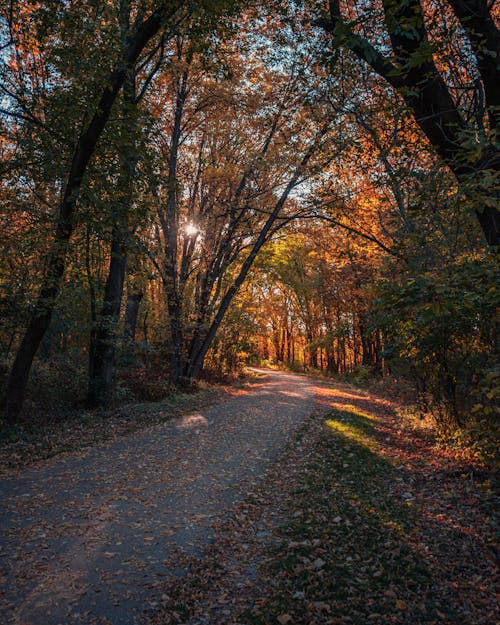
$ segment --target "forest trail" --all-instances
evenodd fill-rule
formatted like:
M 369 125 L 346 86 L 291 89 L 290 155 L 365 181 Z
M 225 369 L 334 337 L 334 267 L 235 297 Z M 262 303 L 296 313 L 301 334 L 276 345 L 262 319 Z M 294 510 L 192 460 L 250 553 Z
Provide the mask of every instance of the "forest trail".
M 5 624 L 42 625 L 93 623 L 100 624 L 129 625 L 140 620 L 142 611 L 157 603 L 164 578 L 183 571 L 170 570 L 171 555 L 179 548 L 196 555 L 213 539 L 212 525 L 225 517 L 283 450 L 295 430 L 312 411 L 315 399 L 315 384 L 305 377 L 279 372 L 267 372 L 267 378 L 250 392 L 196 413 L 82 452 L 41 462 L 16 477 L 0 481 L 0 495 L 2 502 L 2 535 L 0 541 L 0 578 L 2 582 L 0 609 Z
M 295 435 L 293 441 L 247 499 L 237 504 L 229 521 L 216 529 L 217 537 L 202 559 L 186 559 L 181 562 L 188 573 L 181 578 L 170 578 L 165 585 L 161 609 L 148 621 L 149 625 L 417 625 L 498 625 L 497 494 L 493 474 L 469 449 L 440 444 L 431 423 L 418 420 L 395 387 L 380 394 L 335 381 L 317 380 L 316 408 Z

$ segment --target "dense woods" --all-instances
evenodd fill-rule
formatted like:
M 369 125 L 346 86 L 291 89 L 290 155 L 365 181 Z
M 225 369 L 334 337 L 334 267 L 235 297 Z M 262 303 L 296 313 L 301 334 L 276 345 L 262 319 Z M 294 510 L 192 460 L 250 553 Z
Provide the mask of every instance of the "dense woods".
M 7 429 L 32 423 L 43 412 L 58 420 L 77 407 L 101 407 L 137 399 L 159 399 L 178 387 L 189 388 L 204 376 L 232 376 L 246 364 L 269 365 L 349 377 L 361 384 L 376 376 L 404 380 L 414 386 L 421 413 L 431 413 L 443 429 L 469 429 L 481 438 L 494 432 L 500 381 L 498 354 L 499 135 L 499 6 L 486 0 L 413 0 L 257 2 L 158 0 L 83 0 L 79 2 L 2 0 L 0 18 L 0 164 L 1 168 L 0 333 L 3 421 Z

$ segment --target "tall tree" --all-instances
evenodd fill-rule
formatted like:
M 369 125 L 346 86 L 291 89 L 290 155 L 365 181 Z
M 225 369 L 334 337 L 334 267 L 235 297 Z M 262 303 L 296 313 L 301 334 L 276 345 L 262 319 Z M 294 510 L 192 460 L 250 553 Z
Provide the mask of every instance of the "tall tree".
M 128 250 L 132 238 L 133 224 L 131 224 L 134 195 L 134 178 L 138 157 L 137 132 L 137 107 L 139 100 L 136 90 L 138 68 L 135 64 L 129 70 L 122 89 L 120 133 L 118 149 L 120 162 L 115 201 L 110 204 L 111 238 L 109 266 L 100 314 L 95 319 L 90 338 L 89 381 L 87 404 L 94 406 L 106 404 L 112 398 L 118 328 L 127 262 Z M 129 0 L 121 0 L 119 8 L 119 23 L 121 47 L 125 51 L 130 35 L 131 8 Z M 154 59 L 144 79 L 146 84 L 152 79 L 161 60 L 164 44 L 161 40 L 159 52 L 160 60 Z
M 62 183 L 61 201 L 58 207 L 54 235 L 45 263 L 44 277 L 28 326 L 20 345 L 10 373 L 6 395 L 6 418 L 10 423 L 16 420 L 22 407 L 32 362 L 51 320 L 66 265 L 69 244 L 74 228 L 76 207 L 84 178 L 117 98 L 131 71 L 150 42 L 163 30 L 172 31 L 185 21 L 192 10 L 203 15 L 204 3 L 192 6 L 182 0 L 159 2 L 145 19 L 142 10 L 138 10 L 136 19 L 127 39 L 126 45 L 115 54 L 109 50 L 109 42 L 103 42 L 102 57 L 106 59 L 113 55 L 112 67 L 95 87 L 101 92 L 98 98 L 92 97 L 85 103 L 80 133 L 74 143 L 68 160 L 69 164 Z M 214 8 L 212 3 L 208 3 L 211 17 L 225 8 L 221 5 Z M 15 41 L 15 29 L 11 29 Z
M 197 377 L 221 323 L 261 248 L 276 231 L 301 214 L 300 205 L 290 200 L 291 194 L 306 181 L 318 175 L 322 165 L 330 158 L 325 148 L 329 141 L 330 116 L 314 113 L 313 101 L 320 102 L 317 80 L 308 70 L 308 60 L 303 50 L 287 56 L 292 66 L 288 72 L 257 56 L 252 59 L 242 54 L 243 43 L 237 39 L 225 49 L 219 48 L 217 63 L 187 40 L 179 38 L 173 67 L 177 69 L 155 95 L 156 129 L 152 147 L 155 157 L 152 191 L 158 214 L 156 247 L 149 251 L 162 280 L 168 311 L 170 376 L 175 381 Z M 220 62 L 231 72 L 221 77 Z
M 475 200 L 477 217 L 489 245 L 500 246 L 500 215 L 497 205 L 500 197 L 498 179 L 500 168 L 500 152 L 498 148 L 498 126 L 500 111 L 499 69 L 500 65 L 500 34 L 491 12 L 491 4 L 485 0 L 458 0 L 449 2 L 470 42 L 475 68 L 479 77 L 477 105 L 479 111 L 476 116 L 467 119 L 449 82 L 445 81 L 434 56 L 436 42 L 433 36 L 436 26 L 431 20 L 441 21 L 441 27 L 445 20 L 446 6 L 437 9 L 433 17 L 429 16 L 430 4 L 416 0 L 382 0 L 386 37 L 392 49 L 392 54 L 387 53 L 387 46 L 376 45 L 360 33 L 354 8 L 350 7 L 351 19 L 343 17 L 340 0 L 329 0 L 329 19 L 320 19 L 317 23 L 333 36 L 334 46 L 347 48 L 367 64 L 400 94 L 421 129 L 444 162 L 455 174 L 463 189 Z M 448 35 L 448 42 L 462 34 L 455 29 Z M 482 112 L 486 109 L 489 124 L 483 125 Z M 474 73 L 474 67 L 463 68 L 467 73 Z M 460 59 L 454 54 L 454 62 L 459 63 Z M 376 13 L 374 1 L 371 9 Z

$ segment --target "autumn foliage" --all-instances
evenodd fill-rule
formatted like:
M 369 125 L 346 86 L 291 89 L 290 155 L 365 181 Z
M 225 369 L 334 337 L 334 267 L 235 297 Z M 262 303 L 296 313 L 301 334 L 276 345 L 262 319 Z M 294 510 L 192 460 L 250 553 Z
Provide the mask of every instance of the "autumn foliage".
M 231 2 L 137 2 L 111 3 L 3 2 L 0 15 L 0 161 L 1 165 L 0 340 L 6 425 L 11 428 L 44 410 L 60 417 L 77 406 L 103 407 L 138 396 L 155 398 L 176 386 L 191 387 L 200 376 L 233 376 L 249 363 L 350 377 L 359 383 L 383 377 L 411 382 L 421 414 L 432 414 L 443 430 L 466 429 L 478 439 L 492 436 L 499 388 L 497 307 L 499 277 L 498 256 L 492 251 L 498 243 L 498 15 L 486 0 L 435 2 L 380 2 L 235 3 Z

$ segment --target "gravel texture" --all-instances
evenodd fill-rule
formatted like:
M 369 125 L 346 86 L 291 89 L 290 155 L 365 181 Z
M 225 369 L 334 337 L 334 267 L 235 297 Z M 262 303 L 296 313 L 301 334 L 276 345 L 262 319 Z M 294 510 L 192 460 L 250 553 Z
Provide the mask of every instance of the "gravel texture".
M 223 519 L 281 453 L 295 430 L 313 410 L 315 396 L 314 385 L 307 378 L 282 372 L 269 372 L 261 384 L 248 393 L 184 417 L 82 452 L 41 462 L 15 477 L 0 481 L 2 508 L 0 547 L 0 609 L 3 623 L 23 625 L 77 625 L 85 623 L 131 625 L 140 621 L 143 610 L 158 603 L 164 579 L 173 574 L 183 575 L 184 570 L 172 570 L 172 554 L 178 547 L 196 556 L 213 540 L 212 526 Z

